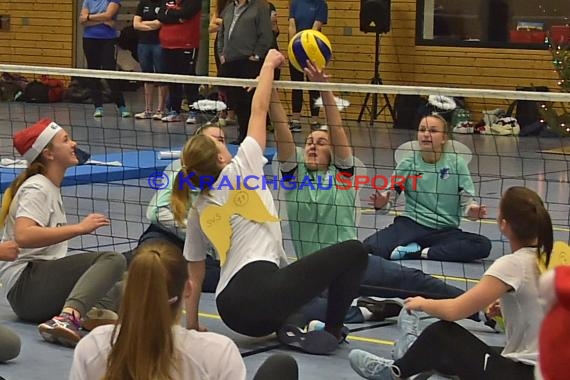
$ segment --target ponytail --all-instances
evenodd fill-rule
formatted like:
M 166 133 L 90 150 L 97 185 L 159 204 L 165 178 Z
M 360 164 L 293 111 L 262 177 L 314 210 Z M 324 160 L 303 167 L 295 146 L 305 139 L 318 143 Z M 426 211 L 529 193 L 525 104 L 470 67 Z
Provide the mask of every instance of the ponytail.
M 193 137 L 186 142 L 181 155 L 182 168 L 176 177 L 173 186 L 171 198 L 171 208 L 175 221 L 183 225 L 188 211 L 191 204 L 189 197 L 190 192 L 189 185 L 180 180 L 184 175 L 184 182 L 189 180 L 195 189 L 200 189 L 203 194 L 209 194 L 210 186 L 214 184 L 202 180 L 204 175 L 205 176 L 217 179 L 221 171 L 217 161 L 219 151 L 214 140 L 207 136 L 200 134 Z
M 171 243 L 163 240 L 156 240 L 140 246 L 130 267 L 119 315 L 119 320 L 112 334 L 112 348 L 107 361 L 107 370 L 103 380 L 172 380 L 176 362 L 174 352 L 174 338 L 171 330 L 177 320 L 183 298 L 184 285 L 188 277 L 186 264 L 180 249 Z
M 180 225 L 185 225 L 185 220 L 187 216 L 187 211 L 191 206 L 190 193 L 189 186 L 181 185 L 181 180 L 182 176 L 187 176 L 187 175 L 183 167 L 176 175 L 173 186 L 172 190 L 171 199 L 171 207 L 172 213 L 176 222 Z
M 515 186 L 508 189 L 504 194 L 501 200 L 500 207 L 500 211 L 502 218 L 508 222 L 511 229 L 516 238 L 523 244 L 534 245 L 536 240 L 538 260 L 548 266 L 553 247 L 553 230 L 551 218 L 542 201 L 538 194 L 528 188 Z
M 554 242 L 553 233 L 553 228 L 551 218 L 549 214 L 542 204 L 541 206 L 537 206 L 537 215 L 538 219 L 537 228 L 537 242 L 539 259 L 543 260 L 546 267 L 548 268 L 553 247 Z
M 5 192 L 3 196 L 0 214 L 0 228 L 3 228 L 11 206 L 13 198 L 23 183 L 29 178 L 37 174 L 43 174 L 46 172 L 46 168 L 44 164 L 38 159 L 36 159 L 20 174 L 14 180 L 9 187 Z

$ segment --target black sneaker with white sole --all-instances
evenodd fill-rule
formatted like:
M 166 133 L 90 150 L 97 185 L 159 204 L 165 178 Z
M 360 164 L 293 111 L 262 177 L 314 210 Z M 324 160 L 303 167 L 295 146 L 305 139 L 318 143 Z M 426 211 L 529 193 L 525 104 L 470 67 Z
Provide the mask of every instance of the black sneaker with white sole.
M 295 120 L 290 122 L 289 128 L 291 132 L 302 132 L 302 126 L 300 122 Z
M 372 313 L 372 317 L 368 320 L 373 321 L 382 321 L 388 318 L 395 317 L 399 315 L 403 307 L 401 303 L 394 300 L 377 300 L 370 297 L 361 297 L 357 302 L 357 307 L 362 307 L 368 309 Z
M 287 345 L 311 354 L 322 355 L 330 354 L 338 348 L 339 342 L 335 336 L 324 330 L 315 330 L 306 332 L 298 326 L 288 324 L 283 326 L 278 330 L 277 335 L 280 342 Z

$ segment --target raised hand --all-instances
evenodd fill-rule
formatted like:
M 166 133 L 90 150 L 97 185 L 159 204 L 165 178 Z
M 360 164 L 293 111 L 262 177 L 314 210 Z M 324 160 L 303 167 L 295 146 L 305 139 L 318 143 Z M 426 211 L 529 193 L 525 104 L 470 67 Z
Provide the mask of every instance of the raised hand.
M 265 65 L 269 65 L 273 67 L 275 69 L 279 68 L 285 62 L 285 58 L 283 54 L 277 50 L 275 49 L 270 49 L 265 59 L 264 64 Z
M 104 226 L 110 225 L 110 222 L 108 218 L 101 214 L 93 213 L 84 218 L 79 224 L 81 228 L 82 234 L 87 234 L 91 233 L 97 229 Z
M 330 78 L 330 76 L 325 73 L 324 69 L 321 70 L 317 68 L 316 64 L 314 62 L 307 60 L 306 64 L 307 64 L 306 68 L 304 70 L 305 73 L 311 82 L 328 82 Z

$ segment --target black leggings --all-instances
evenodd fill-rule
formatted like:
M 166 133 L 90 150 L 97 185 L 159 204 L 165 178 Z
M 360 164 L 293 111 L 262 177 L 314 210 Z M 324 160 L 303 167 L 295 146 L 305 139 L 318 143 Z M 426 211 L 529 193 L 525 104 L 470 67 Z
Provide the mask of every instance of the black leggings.
M 303 90 L 292 90 L 292 111 L 295 113 L 300 113 L 302 109 L 303 103 Z M 309 91 L 310 104 L 310 108 L 311 116 L 315 117 L 319 115 L 319 108 L 314 105 L 320 94 L 319 91 Z M 290 64 L 290 77 L 292 81 L 304 81 L 306 75 L 296 69 Z
M 458 324 L 451 322 L 439 321 L 426 328 L 402 358 L 393 364 L 400 370 L 399 377 L 406 378 L 423 372 L 436 371 L 447 376 L 457 376 L 462 380 L 486 380 L 506 379 L 529 380 L 534 379 L 534 366 L 512 360 L 501 355 Z
M 116 52 L 117 39 L 103 39 L 83 38 L 83 47 L 88 69 L 102 70 L 117 71 Z M 91 79 L 90 87 L 92 100 L 95 107 L 102 107 L 103 103 L 102 86 L 100 79 Z M 107 80 L 110 88 L 113 101 L 119 107 L 125 106 L 125 101 L 122 92 L 120 91 L 119 84 L 116 80 Z
M 163 49 L 162 52 L 164 72 L 167 74 L 172 74 L 196 76 L 196 66 L 198 54 L 198 49 Z M 169 109 L 181 113 L 181 107 L 183 88 L 186 93 L 187 99 L 190 105 L 199 100 L 199 84 L 190 84 L 184 85 L 177 83 L 169 83 L 169 99 L 168 101 Z
M 360 241 L 351 240 L 325 248 L 280 269 L 276 264 L 266 261 L 256 261 L 247 265 L 237 272 L 226 287 L 218 296 L 216 301 L 219 313 L 222 319 L 232 330 L 245 335 L 257 337 L 269 335 L 278 329 L 304 305 L 328 288 L 328 297 L 326 330 L 338 336 L 347 311 L 353 299 L 357 296 L 360 283 L 367 264 L 368 256 L 365 248 Z

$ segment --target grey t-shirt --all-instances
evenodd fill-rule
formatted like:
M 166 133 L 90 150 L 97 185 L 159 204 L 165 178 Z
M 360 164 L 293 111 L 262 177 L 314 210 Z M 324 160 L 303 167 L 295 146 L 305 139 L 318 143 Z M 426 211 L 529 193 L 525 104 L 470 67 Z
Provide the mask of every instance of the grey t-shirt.
M 41 174 L 37 174 L 27 179 L 17 191 L 11 204 L 8 216 L 7 215 L 2 241 L 14 240 L 14 229 L 16 218 L 23 217 L 30 218 L 43 227 L 57 227 L 67 224 L 63 203 L 59 187 L 55 186 L 48 178 Z M 35 260 L 52 260 L 64 257 L 68 249 L 67 240 L 56 244 L 38 248 L 23 248 L 15 261 L 11 262 L 0 262 L 0 281 L 4 294 L 7 294 L 29 262 Z

